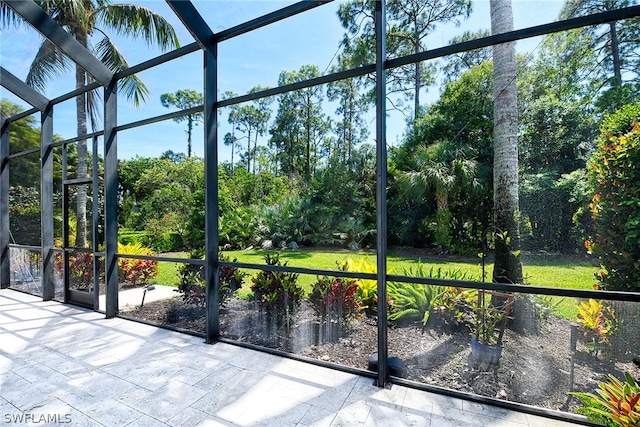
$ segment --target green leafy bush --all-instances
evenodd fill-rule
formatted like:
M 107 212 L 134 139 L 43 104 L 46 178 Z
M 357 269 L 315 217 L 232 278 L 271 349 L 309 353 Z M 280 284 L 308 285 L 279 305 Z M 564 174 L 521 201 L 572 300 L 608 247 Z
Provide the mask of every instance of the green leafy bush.
M 388 285 L 388 292 L 392 302 L 392 307 L 388 316 L 389 320 L 397 321 L 404 318 L 420 320 L 425 327 L 431 314 L 434 308 L 434 303 L 446 289 L 444 286 L 425 285 L 410 283 L 402 283 L 390 282 Z
M 89 291 L 93 289 L 93 254 L 89 253 L 75 252 L 75 255 L 69 255 L 69 284 L 71 288 Z M 64 262 L 62 255 L 55 258 L 55 267 L 56 271 L 62 271 Z M 102 270 L 99 274 L 102 276 L 104 272 Z
M 599 288 L 609 290 L 640 291 L 640 285 L 640 214 L 640 137 L 640 103 L 627 106 L 604 120 L 599 146 L 590 161 L 589 166 L 594 193 L 590 207 L 595 224 L 595 238 L 591 241 L 587 241 L 584 246 L 598 256 L 603 269 L 596 274 Z
M 596 390 L 597 395 L 592 393 L 578 392 L 571 393 L 579 398 L 584 406 L 577 409 L 577 412 L 586 416 L 591 420 L 608 426 L 617 427 L 636 427 L 640 425 L 640 387 L 628 372 L 625 372 L 625 379 L 622 381 L 610 374 L 605 382 L 601 382 Z
M 258 302 L 263 306 L 279 315 L 294 311 L 298 308 L 304 294 L 304 289 L 297 284 L 298 274 L 294 273 L 277 271 L 260 271 L 252 280 L 253 284 L 250 288 Z M 266 264 L 270 266 L 278 266 L 282 265 L 278 254 L 267 254 L 265 257 Z
M 205 266 L 197 264 L 184 264 L 178 267 L 178 276 L 180 280 L 178 288 L 182 295 L 183 301 L 188 304 L 204 306 L 206 301 L 206 297 Z M 225 266 L 219 268 L 219 306 L 223 306 L 231 295 L 242 286 L 242 283 L 246 274 L 236 267 L 229 267 Z M 195 249 L 190 252 L 190 259 L 204 259 L 204 250 L 200 249 Z M 219 253 L 218 258 L 221 261 L 229 261 L 229 258 Z M 233 262 L 238 261 L 235 258 Z
M 118 234 L 118 242 L 125 245 L 131 245 L 135 244 L 148 245 L 149 239 L 146 232 L 142 231 L 138 231 L 124 228 L 125 229 L 119 229 Z
M 254 237 L 254 233 L 256 226 L 256 214 L 254 208 L 250 207 L 241 207 L 223 214 L 220 219 L 220 228 L 219 235 L 220 243 L 229 248 L 239 248 L 243 249 L 251 246 L 256 243 Z
M 29 245 L 39 246 L 41 241 L 40 231 L 41 211 L 39 190 L 35 187 L 30 188 L 19 186 L 12 186 L 9 190 L 9 211 L 10 229 L 15 243 Z

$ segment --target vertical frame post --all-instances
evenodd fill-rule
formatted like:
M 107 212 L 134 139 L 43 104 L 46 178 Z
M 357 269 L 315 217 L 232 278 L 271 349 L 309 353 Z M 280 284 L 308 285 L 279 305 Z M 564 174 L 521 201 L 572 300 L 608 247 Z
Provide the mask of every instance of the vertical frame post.
M 97 254 L 99 251 L 99 210 L 99 175 L 98 152 L 98 137 L 94 136 L 92 139 L 92 193 L 93 197 L 92 202 L 92 250 L 93 254 L 92 258 L 93 272 L 93 298 L 94 296 L 93 305 L 95 311 L 99 308 L 100 284 L 100 263 Z
M 67 249 L 69 246 L 69 232 L 68 219 L 70 206 L 69 202 L 68 185 L 66 184 L 68 168 L 68 145 L 64 144 L 62 147 L 62 199 L 62 217 L 63 219 L 62 223 L 63 255 L 63 271 L 64 293 L 64 302 L 69 304 L 70 266 L 70 255 Z
M 53 210 L 54 206 L 53 197 L 53 107 L 50 103 L 41 113 L 41 246 L 42 272 L 41 276 L 42 296 L 44 301 L 53 300 L 55 292 L 54 276 L 53 271 L 54 265 L 53 261 L 54 253 L 52 249 L 54 242 L 54 231 Z
M 9 247 L 10 241 L 9 234 L 10 230 L 9 209 L 9 162 L 8 158 L 9 152 L 9 132 L 10 124 L 4 115 L 0 113 L 0 288 L 8 288 L 10 283 Z
M 206 334 L 206 343 L 214 343 L 220 335 L 219 314 L 219 269 L 218 250 L 219 244 L 218 225 L 218 166 L 217 103 L 217 42 L 214 38 L 204 51 L 204 101 L 205 145 L 204 149 L 205 169 L 205 214 L 206 222 L 205 229 L 206 263 L 205 268 L 207 317 Z
M 387 177 L 386 124 L 386 72 L 385 68 L 386 52 L 386 7 L 385 0 L 375 1 L 376 66 L 376 199 L 377 221 L 377 281 L 378 301 L 377 305 L 378 317 L 378 370 L 377 385 L 384 388 L 389 382 L 388 360 L 386 279 L 387 255 L 387 201 L 386 197 Z
M 117 80 L 113 79 L 104 91 L 104 207 L 105 261 L 106 303 L 105 311 L 107 318 L 115 317 L 118 312 L 118 277 L 117 254 L 118 233 L 117 225 L 117 133 L 115 129 L 117 122 Z M 98 274 L 98 270 L 94 270 L 94 275 Z M 94 169 L 94 174 L 98 173 Z

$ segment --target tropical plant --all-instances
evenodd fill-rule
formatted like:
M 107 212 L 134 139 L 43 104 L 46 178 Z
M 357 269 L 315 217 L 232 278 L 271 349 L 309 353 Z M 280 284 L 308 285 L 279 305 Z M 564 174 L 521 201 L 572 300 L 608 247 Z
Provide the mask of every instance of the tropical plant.
M 69 256 L 69 287 L 72 289 L 77 289 L 89 291 L 93 288 L 93 279 L 94 275 L 93 266 L 93 254 L 89 253 L 75 252 L 75 254 Z M 62 271 L 63 258 L 62 257 L 58 258 L 60 265 L 55 267 L 57 271 Z
M 600 350 L 605 349 L 610 344 L 610 338 L 617 328 L 617 322 L 614 310 L 606 303 L 600 300 L 589 299 L 580 303 L 578 307 L 577 322 L 584 331 L 585 345 L 590 352 L 596 353 Z
M 598 389 L 595 390 L 597 394 L 582 392 L 571 392 L 570 394 L 577 396 L 584 406 L 577 409 L 578 413 L 585 415 L 591 420 L 612 427 L 636 427 L 640 425 L 640 387 L 637 382 L 633 378 L 630 373 L 624 372 L 624 382 L 609 373 L 605 382 L 599 382 Z
M 443 321 L 458 326 L 465 324 L 472 315 L 471 307 L 477 299 L 477 291 L 473 289 L 468 289 L 451 286 L 445 289 L 445 291 L 436 298 L 433 304 L 437 312 Z
M 221 244 L 230 248 L 246 248 L 251 246 L 255 243 L 254 238 L 254 233 L 256 225 L 255 208 L 250 207 L 241 207 L 235 210 L 230 211 L 220 217 L 220 221 L 219 236 Z
M 317 315 L 318 315 L 324 320 L 334 320 L 338 321 L 343 325 L 348 325 L 349 321 L 359 313 L 361 309 L 360 303 L 357 297 L 357 285 L 356 280 L 337 277 L 336 278 L 324 276 L 318 278 L 314 284 L 308 299 Z
M 119 281 L 122 283 L 128 283 L 132 285 L 145 284 L 152 278 L 158 274 L 158 265 L 157 261 L 145 259 L 137 259 L 118 257 L 118 263 Z M 132 255 L 151 256 L 156 255 L 151 249 L 144 247 L 139 242 L 134 244 L 126 244 L 118 243 L 118 254 L 123 255 Z
M 492 346 L 501 346 L 503 336 L 513 303 L 513 295 L 493 291 L 481 290 L 477 290 L 477 299 L 471 307 L 474 315 L 473 319 L 469 324 L 472 336 L 478 342 Z
M 179 284 L 178 289 L 181 292 L 183 301 L 188 304 L 192 304 L 198 306 L 204 306 L 206 301 L 205 266 L 200 264 L 182 264 L 178 269 Z M 243 281 L 247 274 L 236 267 L 222 266 L 219 270 L 219 306 L 223 307 L 230 296 L 238 289 L 242 286 Z M 190 259 L 204 259 L 204 250 L 200 248 L 195 248 L 190 253 Z M 229 258 L 220 253 L 217 258 L 221 261 L 229 261 Z M 238 262 L 235 257 L 232 262 Z
M 427 285 L 412 283 L 388 282 L 388 295 L 392 302 L 391 308 L 388 318 L 394 321 L 406 318 L 420 320 L 425 327 L 431 315 L 435 310 L 437 305 L 442 304 L 444 295 L 448 291 L 448 287 L 441 285 Z M 468 274 L 458 269 L 450 270 L 445 270 L 440 267 L 436 268 L 432 266 L 427 270 L 422 263 L 415 267 L 403 268 L 403 275 L 411 277 L 425 277 L 455 280 L 473 280 Z
M 84 47 L 91 50 L 93 54 L 113 72 L 119 72 L 129 67 L 124 57 L 103 30 L 109 28 L 117 33 L 143 39 L 149 45 L 156 44 L 162 49 L 176 48 L 179 43 L 173 27 L 163 17 L 142 6 L 127 4 L 112 4 L 107 0 L 85 0 L 81 1 L 51 0 L 37 0 L 36 2 L 55 21 L 68 32 Z M 45 37 L 32 63 L 25 82 L 43 93 L 47 83 L 61 73 L 68 70 L 72 64 L 70 59 L 52 42 Z M 88 156 L 86 138 L 88 117 L 94 130 L 98 120 L 98 92 L 90 91 L 76 97 L 77 129 L 77 178 L 86 177 L 88 170 Z M 86 247 L 87 222 L 86 217 L 87 194 L 85 186 L 78 186 L 76 214 L 77 218 L 76 247 Z M 135 74 L 120 80 L 120 91 L 137 106 L 146 99 L 149 90 Z M 19 26 L 25 22 L 12 12 L 4 2 L 0 4 L 0 12 L 3 26 L 8 22 Z M 77 62 L 75 68 L 76 89 L 82 88 L 94 80 Z M 91 40 L 95 34 L 103 37 L 96 41 Z
M 392 302 L 392 306 L 388 318 L 393 321 L 395 321 L 406 318 L 420 320 L 424 328 L 425 327 L 434 308 L 434 303 L 441 294 L 445 291 L 446 287 L 434 285 L 427 285 L 411 283 L 406 283 L 388 282 L 388 292 Z
M 356 279 L 357 289 L 357 296 L 365 311 L 370 314 L 375 314 L 377 311 L 378 296 L 377 281 L 368 279 Z M 370 273 L 376 274 L 377 269 L 376 265 L 364 259 L 354 260 L 352 258 L 347 258 L 338 268 L 351 272 Z M 388 296 L 387 301 L 388 307 L 391 307 L 391 301 Z
M 469 150 L 459 149 L 453 144 L 441 142 L 419 149 L 416 155 L 416 162 L 417 170 L 405 172 L 400 175 L 398 181 L 404 192 L 413 196 L 422 196 L 427 190 L 432 190 L 436 202 L 435 227 L 435 240 L 441 250 L 448 251 L 451 247 L 453 234 L 451 221 L 452 217 L 449 205 L 450 193 L 456 191 L 468 194 L 473 192 L 480 187 L 477 177 L 477 163 L 470 155 Z
M 311 229 L 306 210 L 308 205 L 304 202 L 300 196 L 295 195 L 284 199 L 281 203 L 271 206 L 263 205 L 258 205 L 255 209 L 255 214 L 257 222 L 257 226 L 253 237 L 255 242 L 260 244 L 264 249 L 281 248 L 297 248 L 300 243 L 309 240 L 309 233 Z
M 253 284 L 251 288 L 255 298 L 259 304 L 278 315 L 283 315 L 288 314 L 294 311 L 298 308 L 304 294 L 303 288 L 297 284 L 298 274 L 289 272 L 277 271 L 260 271 L 252 280 Z M 277 266 L 286 265 L 286 261 L 283 265 L 279 258 L 279 254 L 267 254 L 265 257 L 266 264 L 270 266 Z

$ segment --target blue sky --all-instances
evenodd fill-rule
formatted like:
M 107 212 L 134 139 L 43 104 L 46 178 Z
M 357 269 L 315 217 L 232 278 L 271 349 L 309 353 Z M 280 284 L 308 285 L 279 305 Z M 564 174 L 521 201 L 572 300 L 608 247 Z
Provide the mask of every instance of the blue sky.
M 281 70 L 296 70 L 306 64 L 316 64 L 322 73 L 330 67 L 344 32 L 336 16 L 339 0 L 290 19 L 222 43 L 219 48 L 219 86 L 221 93 L 229 89 L 242 95 L 255 85 L 275 87 Z M 138 75 L 151 91 L 147 103 L 138 109 L 121 97 L 118 106 L 118 122 L 122 124 L 160 115 L 171 111 L 161 105 L 159 99 L 161 94 L 184 89 L 202 90 L 202 53 L 198 52 Z M 120 132 L 118 136 L 118 153 L 120 158 L 131 158 L 135 156 L 156 156 L 169 149 L 178 152 L 186 152 L 186 123 L 166 121 L 138 129 Z M 215 33 L 289 5 L 294 1 L 241 0 L 236 1 L 194 0 L 193 2 Z M 32 29 L 5 29 L 0 36 L 0 64 L 17 77 L 24 79 L 42 38 Z M 513 0 L 515 29 L 542 24 L 556 20 L 563 2 L 553 0 L 541 1 Z M 488 0 L 474 1 L 472 16 L 459 27 L 444 25 L 437 26 L 427 42 L 429 48 L 443 46 L 452 38 L 464 32 L 490 28 Z M 132 66 L 161 54 L 158 50 L 122 37 L 108 33 Z M 54 132 L 64 138 L 70 138 L 76 135 L 74 100 L 58 105 L 54 111 Z M 173 24 L 182 45 L 190 44 L 194 40 L 163 0 L 149 1 L 128 0 L 127 2 L 144 5 L 161 14 Z M 54 98 L 72 90 L 75 81 L 71 72 L 50 83 L 45 96 Z M 404 128 L 403 115 L 391 112 L 388 118 L 387 143 L 394 145 L 401 136 Z M 193 146 L 195 155 L 202 155 L 202 126 L 194 129 Z M 540 39 L 517 42 L 517 49 L 521 52 L 534 51 Z M 437 97 L 439 88 L 433 85 L 421 99 L 432 103 Z M 26 104 L 1 87 L 0 96 L 27 108 Z M 220 158 L 227 161 L 230 157 L 230 148 L 220 146 Z M 223 115 L 220 127 L 220 138 L 230 129 Z M 324 108 L 329 116 L 334 116 L 335 107 L 327 103 Z M 274 101 L 272 119 L 278 106 Z M 266 144 L 268 134 L 260 142 Z M 372 121 L 371 135 L 376 127 Z

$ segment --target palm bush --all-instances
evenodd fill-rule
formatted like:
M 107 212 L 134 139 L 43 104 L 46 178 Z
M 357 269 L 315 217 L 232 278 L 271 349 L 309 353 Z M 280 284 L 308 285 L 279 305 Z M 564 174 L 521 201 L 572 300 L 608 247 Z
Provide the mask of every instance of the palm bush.
M 442 300 L 448 288 L 440 285 L 427 285 L 412 283 L 389 282 L 388 287 L 388 293 L 391 300 L 391 309 L 388 316 L 390 320 L 396 321 L 402 319 L 420 320 L 424 327 L 427 323 L 430 316 Z M 452 270 L 445 270 L 441 268 L 436 268 L 432 266 L 428 269 L 420 263 L 415 269 L 413 267 L 403 268 L 403 275 L 413 277 L 426 277 L 442 279 L 461 280 L 473 280 L 470 275 L 458 269 Z

